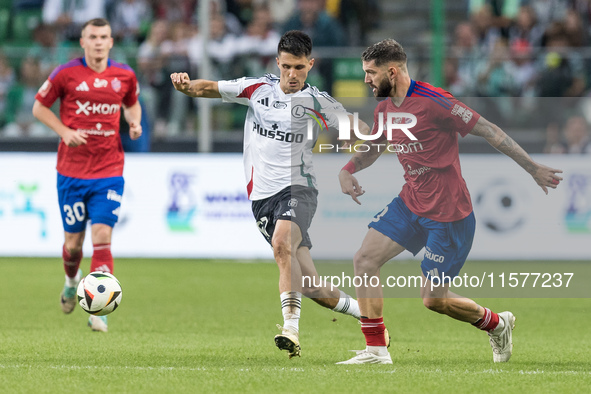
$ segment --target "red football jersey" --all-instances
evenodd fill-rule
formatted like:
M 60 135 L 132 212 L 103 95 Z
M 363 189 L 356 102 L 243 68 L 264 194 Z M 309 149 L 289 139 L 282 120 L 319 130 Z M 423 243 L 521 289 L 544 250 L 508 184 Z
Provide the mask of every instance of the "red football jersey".
M 87 134 L 87 144 L 76 147 L 69 147 L 62 142 L 59 144 L 57 169 L 59 173 L 65 176 L 84 179 L 104 178 L 123 175 L 124 155 L 119 133 L 121 104 L 130 107 L 138 101 L 139 88 L 134 71 L 128 66 L 109 59 L 107 69 L 101 73 L 97 73 L 87 66 L 84 58 L 78 58 L 56 68 L 38 91 L 36 98 L 43 105 L 51 107 L 57 99 L 61 99 L 60 108 L 60 119 L 67 127 Z
M 390 98 L 380 101 L 374 113 L 373 135 L 379 131 L 379 113 L 383 114 L 383 126 L 387 124 L 388 112 L 392 123 L 409 125 L 407 129 L 417 140 L 413 140 L 400 129 L 394 128 L 389 142 L 394 146 L 389 149 L 396 151 L 399 160 L 405 171 L 404 177 L 406 182 L 403 187 L 400 196 L 409 209 L 417 215 L 441 222 L 450 222 L 463 219 L 472 212 L 471 198 L 461 173 L 457 135 L 465 136 L 473 129 L 480 115 L 459 101 L 446 91 L 423 82 L 411 80 L 411 84 L 406 97 L 398 108 Z M 383 135 L 387 134 L 384 126 Z

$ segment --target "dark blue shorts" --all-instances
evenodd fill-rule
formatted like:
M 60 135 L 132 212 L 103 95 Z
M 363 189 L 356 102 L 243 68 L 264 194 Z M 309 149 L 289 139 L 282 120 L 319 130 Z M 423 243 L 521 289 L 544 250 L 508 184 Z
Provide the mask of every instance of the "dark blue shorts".
M 409 210 L 400 197 L 396 197 L 384 210 L 375 216 L 373 220 L 368 226 L 387 236 L 408 250 L 415 255 L 424 247 L 425 255 L 421 265 L 422 273 L 428 278 L 435 276 L 439 277 L 442 282 L 448 282 L 458 275 L 466 260 L 472 245 L 475 229 L 475 220 L 473 212 L 464 219 L 453 222 L 439 222 L 416 215 Z
M 57 185 L 59 202 L 64 230 L 71 233 L 77 233 L 85 230 L 87 221 L 90 219 L 93 224 L 105 224 L 113 228 L 118 219 L 124 185 L 123 177 L 115 177 L 95 179 L 80 179 L 68 177 L 58 174 Z

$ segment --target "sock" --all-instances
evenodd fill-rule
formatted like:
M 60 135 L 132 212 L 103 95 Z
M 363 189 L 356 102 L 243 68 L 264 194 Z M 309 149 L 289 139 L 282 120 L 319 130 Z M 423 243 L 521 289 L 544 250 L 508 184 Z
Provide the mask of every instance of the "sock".
M 90 268 L 91 272 L 98 271 L 113 273 L 113 259 L 110 248 L 111 244 L 97 244 L 93 245 L 94 249 Z
M 66 281 L 65 282 L 66 286 L 71 287 L 77 287 L 78 284 L 82 278 L 79 271 L 78 270 L 76 274 L 73 278 L 66 275 L 65 276 Z
M 366 349 L 367 351 L 377 355 L 380 356 L 384 356 L 388 354 L 388 351 L 386 346 L 367 346 Z
M 504 327 L 504 322 L 499 317 L 497 313 L 493 312 L 489 308 L 484 308 L 484 316 L 480 319 L 479 319 L 474 323 L 472 325 L 480 329 L 485 331 L 490 332 L 494 330 L 499 326 Z
M 77 274 L 83 255 L 82 251 L 75 253 L 70 254 L 66 249 L 64 243 L 62 253 L 63 260 L 63 264 L 67 279 L 68 278 L 75 278 Z
M 360 319 L 360 312 L 358 302 L 354 299 L 339 289 L 340 295 L 337 305 L 333 308 L 333 312 L 334 311 L 355 317 L 356 319 Z
M 283 328 L 293 330 L 291 331 L 299 332 L 299 323 L 301 308 L 301 293 L 297 292 L 284 292 L 280 294 L 281 302 L 282 312 L 284 319 L 284 323 Z
M 360 319 L 361 323 L 361 329 L 366 339 L 366 344 L 368 348 L 373 347 L 382 347 L 385 349 L 386 345 L 385 330 L 385 326 L 383 322 L 383 317 L 372 319 L 367 318 L 362 316 Z

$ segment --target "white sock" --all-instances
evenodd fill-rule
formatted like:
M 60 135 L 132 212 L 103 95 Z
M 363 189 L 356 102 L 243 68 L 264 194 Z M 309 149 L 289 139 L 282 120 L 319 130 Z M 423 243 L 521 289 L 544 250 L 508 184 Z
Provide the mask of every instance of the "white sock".
M 504 320 L 500 317 L 499 316 L 499 321 L 497 326 L 492 330 L 489 332 L 493 335 L 498 335 L 501 333 L 505 326 Z
M 299 323 L 301 308 L 301 293 L 297 292 L 284 292 L 280 294 L 281 302 L 282 312 L 284 319 L 284 323 L 283 328 L 291 330 L 299 333 Z
M 66 282 L 66 286 L 69 287 L 73 287 L 77 286 L 78 282 L 80 282 L 81 279 L 80 270 L 78 270 L 76 276 L 73 278 L 68 277 L 70 276 L 65 275 Z
M 334 311 L 355 317 L 356 319 L 360 319 L 360 312 L 358 302 L 353 298 L 348 295 L 341 290 L 339 290 L 340 296 L 339 300 L 337 304 L 332 310 Z
M 384 356 L 388 354 L 387 347 L 385 346 L 366 346 L 366 350 L 371 353 L 375 354 L 379 356 Z

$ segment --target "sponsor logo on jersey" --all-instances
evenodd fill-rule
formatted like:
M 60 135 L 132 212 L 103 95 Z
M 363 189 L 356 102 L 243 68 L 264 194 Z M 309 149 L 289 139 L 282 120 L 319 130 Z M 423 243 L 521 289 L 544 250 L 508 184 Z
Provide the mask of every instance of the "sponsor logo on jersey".
M 261 99 L 256 102 L 260 104 L 268 107 L 269 105 L 269 98 L 268 97 Z
M 114 78 L 111 82 L 111 86 L 114 91 L 118 93 L 119 92 L 120 92 L 122 85 L 121 81 L 117 78 Z
M 451 111 L 451 114 L 455 116 L 459 116 L 466 124 L 471 120 L 473 116 L 473 112 L 459 104 L 455 104 Z
M 295 198 L 291 198 L 288 203 L 288 206 L 292 208 L 294 208 L 298 206 L 298 200 Z
M 119 112 L 120 108 L 119 104 L 94 103 L 92 103 L 89 101 L 82 103 L 78 100 L 76 100 L 76 104 L 79 106 L 75 113 L 78 115 L 82 113 L 88 117 L 91 113 L 94 114 L 111 115 Z
M 412 143 L 402 144 L 391 144 L 395 153 L 398 154 L 404 154 L 416 152 L 421 151 L 423 150 L 423 146 L 422 143 L 418 142 L 410 142 Z
M 408 169 L 407 173 L 411 176 L 419 176 L 431 170 L 431 168 L 426 166 L 423 166 L 417 169 L 412 169 L 412 167 L 411 166 L 407 164 Z
M 77 129 L 78 132 L 84 133 L 90 135 L 103 136 L 108 137 L 116 134 L 116 130 L 106 130 L 86 129 Z
M 96 88 L 103 88 L 108 86 L 108 81 L 103 79 L 95 78 L 93 86 Z
M 52 85 L 50 81 L 48 80 L 46 80 L 40 88 L 38 92 L 41 97 L 45 98 L 50 90 L 51 90 Z
M 280 101 L 275 101 L 273 104 L 273 108 L 278 109 L 286 109 L 288 106 L 288 104 L 284 102 Z
M 77 91 L 88 91 L 90 90 L 86 82 L 87 81 L 84 81 L 78 85 L 75 89 Z
M 272 125 L 271 129 L 266 129 L 257 123 L 253 121 L 253 131 L 259 135 L 268 138 L 280 141 L 291 143 L 299 143 L 303 142 L 304 138 L 303 134 L 296 134 L 289 132 L 285 132 L 277 129 L 280 127 L 276 123 Z

